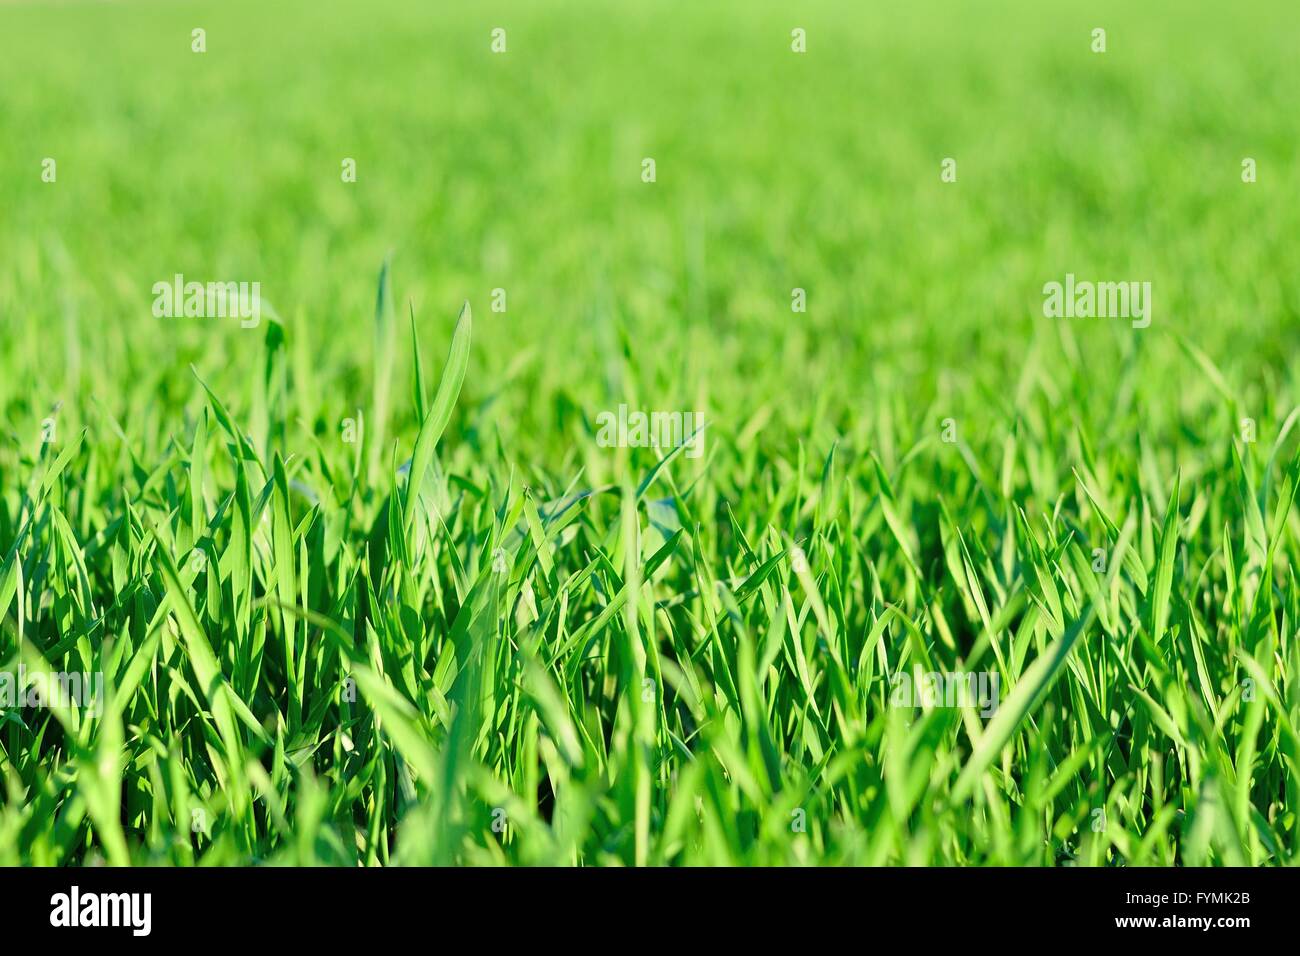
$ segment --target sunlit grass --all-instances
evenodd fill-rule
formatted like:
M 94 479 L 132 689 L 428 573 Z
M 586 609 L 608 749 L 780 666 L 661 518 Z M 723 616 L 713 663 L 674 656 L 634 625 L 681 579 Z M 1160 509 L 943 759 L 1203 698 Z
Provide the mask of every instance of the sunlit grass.
M 1052 12 L 1024 3 L 999 16 L 934 3 L 901 9 L 670 4 L 444 11 L 389 0 L 325 12 L 312 5 L 1 5 L 0 90 L 0 671 L 103 673 L 102 708 L 3 707 L 0 716 L 0 864 L 925 864 L 1116 865 L 1287 864 L 1296 856 L 1300 702 L 1297 378 L 1300 314 L 1295 32 L 1279 2 L 1225 13 L 1172 5 Z M 1044 317 L 1042 287 L 1066 275 L 1152 283 L 1152 324 Z M 269 308 L 259 321 L 152 316 L 150 289 L 180 272 L 199 281 L 258 281 Z M 602 446 L 597 419 L 620 405 L 703 415 L 702 454 Z M 999 690 L 996 710 L 897 701 L 901 674 L 981 674 Z M 505 25 L 509 52 L 491 53 L 490 29 Z M 1108 28 L 1108 52 L 1088 49 L 1096 25 Z M 790 51 L 794 26 L 807 29 L 808 53 Z M 1241 181 L 1242 158 L 1258 160 L 1258 182 Z

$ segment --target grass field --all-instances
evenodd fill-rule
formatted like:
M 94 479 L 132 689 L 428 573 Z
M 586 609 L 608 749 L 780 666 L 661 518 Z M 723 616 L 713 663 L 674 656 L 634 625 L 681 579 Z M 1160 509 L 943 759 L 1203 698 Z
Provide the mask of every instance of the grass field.
M 0 5 L 0 864 L 1283 865 L 1300 856 L 1300 516 L 1293 502 L 1300 476 L 1299 18 L 1290 3 L 762 3 L 75 2 Z M 1150 283 L 1148 322 L 1045 315 L 1045 285 L 1067 279 Z M 157 284 L 258 282 L 257 319 L 158 313 Z M 621 406 L 706 422 L 674 449 L 603 430 Z M 103 676 L 95 702 L 56 699 L 53 674 Z M 980 701 L 943 693 L 970 674 Z

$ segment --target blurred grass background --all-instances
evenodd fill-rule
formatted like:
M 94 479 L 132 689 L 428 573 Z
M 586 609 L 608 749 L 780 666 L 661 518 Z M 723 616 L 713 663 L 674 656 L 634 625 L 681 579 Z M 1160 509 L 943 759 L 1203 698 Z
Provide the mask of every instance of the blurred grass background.
M 482 317 L 468 388 L 478 398 L 515 377 L 497 397 L 496 421 L 523 458 L 559 468 L 578 410 L 604 406 L 619 391 L 610 351 L 624 329 L 645 402 L 656 408 L 710 407 L 718 432 L 740 433 L 755 409 L 771 406 L 771 441 L 805 438 L 814 419 L 847 429 L 887 395 L 974 409 L 1033 362 L 1057 384 L 1078 377 L 1089 386 L 1068 412 L 1110 430 L 1142 421 L 1166 438 L 1201 412 L 1170 333 L 1189 336 L 1261 403 L 1270 377 L 1293 380 L 1300 300 L 1295 109 L 1299 20 L 1285 4 L 907 4 L 590 4 L 290 3 L 20 3 L 1 6 L 0 308 L 8 347 L 0 409 L 15 430 L 61 398 L 73 423 L 86 395 L 165 434 L 181 404 L 199 404 L 188 364 L 237 403 L 258 362 L 253 335 L 228 322 L 152 319 L 150 285 L 167 277 L 257 280 L 296 337 L 306 338 L 322 394 L 300 395 L 308 422 L 365 404 L 375 270 L 391 250 L 398 302 L 411 301 L 437 355 L 462 298 Z M 1145 336 L 1105 321 L 1066 327 L 1041 317 L 1041 285 L 1070 271 L 1082 278 L 1152 280 L 1156 318 Z M 1116 368 L 1162 386 L 1115 394 Z M 940 183 L 941 158 L 958 159 L 958 183 Z M 808 290 L 808 313 L 790 313 L 791 288 Z M 1242 157 L 1259 161 L 1259 182 L 1241 183 Z M 507 29 L 508 53 L 490 52 L 490 30 Z M 807 30 L 808 53 L 790 52 L 790 29 Z M 1108 30 L 1108 52 L 1090 52 L 1092 27 Z M 39 181 L 45 156 L 58 160 L 57 184 Z M 507 289 L 507 313 L 487 310 L 495 287 Z M 342 158 L 357 160 L 358 182 L 340 182 Z M 190 52 L 192 28 L 207 30 L 207 53 Z M 658 182 L 640 182 L 644 156 L 656 159 Z

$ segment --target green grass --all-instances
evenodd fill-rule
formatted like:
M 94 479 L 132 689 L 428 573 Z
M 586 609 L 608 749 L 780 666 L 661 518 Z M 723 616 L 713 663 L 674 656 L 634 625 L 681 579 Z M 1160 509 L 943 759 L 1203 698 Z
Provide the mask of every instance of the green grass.
M 792 864 L 1287 865 L 1300 855 L 1300 517 L 1293 503 L 1300 474 L 1300 243 L 1298 19 L 1282 0 L 1234 5 L 1013 3 L 992 13 L 968 4 L 491 4 L 132 3 L 0 3 L 0 660 L 0 670 L 103 672 L 108 690 L 103 711 L 9 707 L 0 712 L 0 864 Z M 259 281 L 276 320 L 154 318 L 151 286 L 178 273 L 195 280 Z M 1153 324 L 1043 317 L 1042 286 L 1065 276 L 1153 283 Z M 597 418 L 619 407 L 706 413 L 703 456 L 599 445 Z M 996 674 L 998 711 L 890 703 L 899 672 Z M 807 29 L 808 53 L 790 52 L 791 28 Z M 207 53 L 190 52 L 192 28 L 207 29 Z M 496 26 L 507 28 L 508 53 L 489 50 Z M 940 182 L 943 158 L 958 160 L 957 182 Z M 1242 183 L 1242 158 L 1257 160 L 1258 182 Z

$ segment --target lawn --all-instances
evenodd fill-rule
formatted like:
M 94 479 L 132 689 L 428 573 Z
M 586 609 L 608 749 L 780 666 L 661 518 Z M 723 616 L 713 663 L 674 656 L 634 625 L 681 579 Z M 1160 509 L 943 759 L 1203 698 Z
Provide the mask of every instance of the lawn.
M 0 865 L 787 865 L 1283 865 L 1300 857 L 1300 426 L 1299 18 L 1291 4 L 844 2 L 319 2 L 0 2 Z

